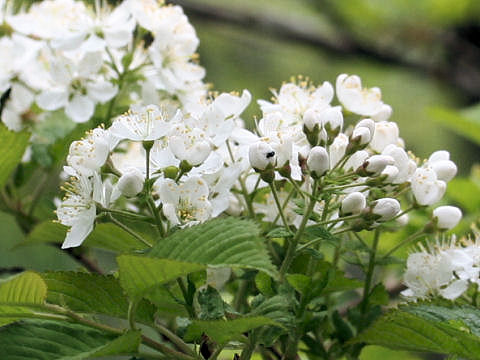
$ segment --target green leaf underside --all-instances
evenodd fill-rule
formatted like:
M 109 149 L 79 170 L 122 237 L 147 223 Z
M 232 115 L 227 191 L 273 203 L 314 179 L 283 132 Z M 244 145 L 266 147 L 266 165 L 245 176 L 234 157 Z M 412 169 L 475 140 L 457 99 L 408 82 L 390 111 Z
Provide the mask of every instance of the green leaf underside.
M 178 261 L 169 259 L 160 259 L 134 255 L 122 255 L 116 258 L 119 268 L 120 283 L 124 290 L 133 298 L 140 298 L 159 285 L 169 282 L 187 274 L 205 269 L 206 265 Z
M 78 324 L 49 321 L 25 320 L 0 328 L 0 347 L 3 359 L 10 360 L 53 360 L 57 359 L 68 360 L 77 360 L 101 356 L 124 354 L 129 354 L 137 351 L 140 341 L 140 332 L 128 332 L 121 336 L 110 334 Z
M 97 224 L 94 230 L 87 238 L 82 245 L 92 247 L 123 253 L 138 250 L 142 250 L 147 247 L 142 244 L 125 231 L 112 224 L 107 223 Z M 56 222 L 46 221 L 36 226 L 21 245 L 27 245 L 43 243 L 61 243 L 64 241 L 68 227 Z
M 239 340 L 242 334 L 252 329 L 266 325 L 277 325 L 273 320 L 266 317 L 246 317 L 232 320 L 213 320 L 209 321 L 195 320 L 189 326 L 185 335 L 185 340 L 189 342 L 200 338 L 203 333 L 207 334 L 208 336 L 219 344 L 224 344 L 231 340 Z
M 27 146 L 29 141 L 30 135 L 29 133 L 24 131 L 18 132 L 9 131 L 4 124 L 0 124 L 0 152 L 1 156 L 0 163 L 0 188 L 3 188 L 7 181 L 10 175 L 18 164 L 19 164 Z
M 441 321 L 435 321 L 434 319 L 446 319 L 445 315 L 438 315 L 445 311 L 452 317 L 454 313 L 448 311 L 452 309 L 443 308 L 442 312 L 434 311 L 435 316 L 432 315 L 432 311 L 428 311 L 420 308 L 414 311 L 413 307 L 407 311 L 403 310 L 394 310 L 383 316 L 378 320 L 368 329 L 353 340 L 357 343 L 364 342 L 370 344 L 379 345 L 395 349 L 415 351 L 426 351 L 446 354 L 450 354 L 475 360 L 480 359 L 480 338 L 470 333 L 467 326 L 463 322 Z
M 294 325 L 294 316 L 292 312 L 290 303 L 286 297 L 281 295 L 276 295 L 276 296 L 266 299 L 249 314 L 255 316 L 263 316 L 269 318 L 273 320 L 278 324 L 280 324 L 286 327 Z
M 39 275 L 33 272 L 25 272 L 16 276 L 15 276 L 0 284 L 0 325 L 4 325 L 16 320 L 15 315 L 21 317 L 32 313 L 32 309 L 27 306 L 31 305 L 40 305 L 44 303 L 47 295 L 47 287 L 45 283 Z
M 258 269 L 272 276 L 276 276 L 276 270 L 271 261 L 265 246 L 259 235 L 259 228 L 251 221 L 234 218 L 220 218 L 192 227 L 179 230 L 161 241 L 150 250 L 149 257 L 166 258 L 195 263 L 217 266 Z
M 41 274 L 48 287 L 47 302 L 55 304 L 64 305 L 71 310 L 83 313 L 102 314 L 123 318 L 127 318 L 128 308 L 128 301 L 118 280 L 110 275 L 103 275 L 74 272 L 49 272 Z M 139 302 L 136 314 L 137 321 L 147 324 L 151 324 L 155 310 L 154 306 L 146 301 Z

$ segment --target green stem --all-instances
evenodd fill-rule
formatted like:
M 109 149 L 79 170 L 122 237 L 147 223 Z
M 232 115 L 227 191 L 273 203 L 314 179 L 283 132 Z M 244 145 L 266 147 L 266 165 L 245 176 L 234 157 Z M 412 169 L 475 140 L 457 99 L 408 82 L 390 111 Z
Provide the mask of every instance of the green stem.
M 235 310 L 241 312 L 243 306 L 246 305 L 246 295 L 248 287 L 248 281 L 246 280 L 240 280 L 240 283 L 235 297 L 233 306 Z
M 195 318 L 195 313 L 192 306 L 188 301 L 188 294 L 187 289 L 181 277 L 177 278 L 177 284 L 178 284 L 180 288 L 184 299 L 185 305 L 185 307 L 191 318 Z
M 378 244 L 379 242 L 380 232 L 377 228 L 374 233 L 374 238 L 372 246 L 372 252 L 370 253 L 370 257 L 364 286 L 363 297 L 360 307 L 361 307 L 361 313 L 365 313 L 367 309 L 368 303 L 369 294 L 374 272 L 376 255 L 377 251 Z
M 131 330 L 136 330 L 135 319 L 136 310 L 138 305 L 138 301 L 130 301 L 129 303 L 128 310 L 128 314 L 127 314 L 129 325 Z
M 301 223 L 295 235 L 289 243 L 285 257 L 280 269 L 280 277 L 283 281 L 285 275 L 289 268 L 294 257 L 297 244 L 304 232 L 306 225 L 313 210 L 316 202 L 316 198 L 318 190 L 318 181 L 314 180 L 312 196 L 309 203 L 308 207 L 304 215 Z
M 280 202 L 274 183 L 270 183 L 269 185 L 271 189 L 275 202 L 276 205 L 281 218 L 284 225 L 288 232 L 289 230 L 290 232 L 290 228 L 283 211 L 282 205 Z
M 128 211 L 122 210 L 114 209 L 99 207 L 99 210 L 102 212 L 110 213 L 121 216 L 127 217 L 138 220 L 146 221 L 152 219 L 148 216 L 142 215 Z
M 163 325 L 157 322 L 154 325 L 156 330 L 161 334 L 165 336 L 166 337 L 181 350 L 185 353 L 190 355 L 196 357 L 196 355 L 192 348 L 187 345 L 183 340 Z
M 146 240 L 128 227 L 113 217 L 110 213 L 108 214 L 111 221 L 116 225 L 124 230 L 131 235 L 136 239 L 142 243 L 142 244 L 147 246 L 148 247 L 152 247 L 152 244 L 151 244 Z
M 145 146 L 145 142 L 144 147 L 146 151 L 146 198 L 147 204 L 151 213 L 155 217 L 156 228 L 159 234 L 162 238 L 165 237 L 165 229 L 163 228 L 163 224 L 160 218 L 159 212 L 156 207 L 154 200 L 151 193 L 150 176 L 150 154 L 152 146 Z

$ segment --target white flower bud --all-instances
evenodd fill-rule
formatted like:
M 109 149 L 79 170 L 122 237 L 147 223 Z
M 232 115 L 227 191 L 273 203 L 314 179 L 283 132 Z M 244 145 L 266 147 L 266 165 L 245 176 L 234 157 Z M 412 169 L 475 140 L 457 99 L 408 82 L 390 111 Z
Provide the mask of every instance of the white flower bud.
M 375 130 L 375 122 L 371 119 L 368 118 L 360 120 L 356 125 L 355 128 L 363 127 L 368 128 L 372 137 L 373 137 Z
M 343 118 L 342 109 L 339 105 L 334 107 L 330 107 L 323 110 L 320 114 L 320 118 L 322 122 L 324 128 L 329 132 L 337 133 L 341 131 L 343 124 Z
M 407 225 L 409 220 L 409 215 L 407 214 L 403 214 L 403 215 L 395 219 L 395 221 L 397 225 L 402 227 Z
M 392 165 L 394 164 L 394 160 L 391 156 L 383 155 L 373 155 L 365 161 L 364 165 L 363 165 L 365 169 L 368 173 L 375 174 L 380 174 L 388 165 Z
M 453 161 L 449 160 L 450 156 L 449 151 L 437 151 L 432 154 L 428 160 L 428 165 L 431 166 L 436 173 L 438 179 L 447 182 L 451 180 L 455 176 L 457 172 L 457 167 Z
M 400 203 L 396 199 L 390 198 L 383 198 L 376 201 L 372 209 L 372 213 L 381 216 L 377 221 L 381 222 L 388 221 L 399 213 L 400 209 Z
M 383 121 L 375 124 L 375 131 L 372 139 L 370 143 L 370 147 L 374 150 L 378 152 L 382 152 L 388 144 L 393 144 L 397 145 L 399 142 L 399 130 L 397 124 L 394 122 L 389 122 Z
M 437 179 L 436 172 L 432 168 L 427 166 L 428 167 L 417 168 L 411 179 L 411 186 L 412 192 L 418 204 L 423 205 L 431 205 L 439 201 L 443 196 L 446 190 L 446 183 L 443 181 Z
M 356 140 L 358 141 L 357 145 L 365 145 L 369 143 L 372 137 L 369 129 L 365 127 L 358 127 L 353 130 L 352 136 L 352 140 Z
M 303 116 L 303 121 L 305 126 L 309 131 L 313 131 L 316 125 L 318 125 L 319 130 L 322 126 L 322 124 L 320 114 L 317 110 L 311 108 L 306 110 Z
M 462 217 L 462 213 L 460 209 L 456 207 L 452 206 L 441 206 L 436 208 L 433 212 L 433 218 L 437 218 L 437 225 L 438 229 L 443 230 L 450 230 L 458 224 Z
M 366 206 L 366 199 L 363 193 L 359 192 L 352 192 L 345 197 L 341 204 L 341 212 L 343 215 L 352 214 L 357 214 L 361 212 Z
M 399 169 L 395 166 L 393 165 L 389 165 L 385 167 L 385 168 L 381 173 L 381 175 L 385 176 L 386 175 L 387 176 L 385 180 L 386 183 L 393 183 L 394 179 L 395 180 L 399 173 Z
M 330 166 L 333 168 L 342 158 L 345 154 L 347 147 L 349 143 L 348 137 L 344 134 L 340 133 L 334 140 L 329 149 L 330 155 Z
M 391 107 L 387 104 L 383 104 L 380 108 L 377 113 L 374 114 L 370 117 L 376 122 L 385 121 L 389 119 L 393 111 Z
M 307 167 L 315 176 L 320 177 L 326 173 L 329 169 L 329 156 L 325 148 L 318 146 L 316 146 L 311 149 L 307 159 Z
M 356 170 L 366 161 L 369 156 L 368 152 L 364 150 L 361 150 L 356 152 L 351 156 L 349 158 L 345 164 L 344 167 L 345 170 Z
M 134 168 L 130 168 L 120 177 L 116 185 L 117 189 L 126 197 L 131 197 L 135 196 L 142 191 L 144 183 L 144 178 L 142 173 L 138 169 Z
M 263 141 L 258 141 L 250 146 L 249 151 L 249 157 L 250 165 L 255 169 L 260 171 L 264 170 L 268 167 L 274 167 L 276 163 L 276 155 L 274 149 L 270 145 Z

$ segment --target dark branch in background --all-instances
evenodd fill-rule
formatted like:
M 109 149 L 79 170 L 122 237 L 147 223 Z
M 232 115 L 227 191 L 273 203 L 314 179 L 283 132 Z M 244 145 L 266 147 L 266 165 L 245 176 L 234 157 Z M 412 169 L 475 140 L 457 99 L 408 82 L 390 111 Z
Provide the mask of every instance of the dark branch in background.
M 335 35 L 320 33 L 318 29 L 297 21 L 290 21 L 286 18 L 266 15 L 259 11 L 255 13 L 236 8 L 230 8 L 227 2 L 218 5 L 214 4 L 208 4 L 195 0 L 172 0 L 171 2 L 182 6 L 190 17 L 197 18 L 204 21 L 222 22 L 241 26 L 249 29 L 256 28 L 280 38 L 292 40 L 319 47 L 335 53 L 351 56 L 361 56 L 386 63 L 408 67 L 434 76 L 448 83 L 462 93 L 472 102 L 480 100 L 480 49 L 477 44 L 464 37 L 461 31 L 450 30 L 436 33 L 434 41 L 442 44 L 446 54 L 452 54 L 444 59 L 434 61 L 430 58 L 415 60 L 406 57 L 403 53 L 403 49 L 398 49 L 391 46 L 387 48 L 363 43 L 351 36 L 345 29 L 343 20 L 327 2 L 319 0 L 319 11 L 326 15 L 331 23 L 329 25 L 335 27 Z
M 99 267 L 97 263 L 89 258 L 84 254 L 79 253 L 76 251 L 81 251 L 81 249 L 73 248 L 67 248 L 69 249 L 64 249 L 61 251 L 66 251 L 69 255 L 83 265 L 89 272 L 99 274 L 103 274 L 103 270 Z M 60 247 L 60 244 L 55 244 L 59 247 Z

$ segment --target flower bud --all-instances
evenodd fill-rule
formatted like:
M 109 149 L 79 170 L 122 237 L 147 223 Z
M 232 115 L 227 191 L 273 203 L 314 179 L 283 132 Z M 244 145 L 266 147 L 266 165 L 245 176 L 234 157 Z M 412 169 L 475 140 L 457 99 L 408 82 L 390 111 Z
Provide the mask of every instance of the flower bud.
M 393 165 L 394 160 L 391 156 L 383 155 L 373 155 L 366 160 L 363 164 L 361 168 L 357 170 L 357 173 L 362 176 L 378 175 L 389 165 Z
M 366 206 L 366 199 L 364 195 L 360 192 L 352 192 L 345 197 L 341 204 L 341 214 L 344 215 L 357 214 L 361 212 Z
M 372 213 L 381 217 L 376 221 L 383 222 L 388 221 L 398 214 L 400 210 L 400 203 L 396 199 L 390 198 L 383 198 L 374 202 L 372 209 Z
M 383 180 L 387 183 L 393 183 L 394 179 L 395 180 L 399 173 L 399 169 L 395 166 L 393 165 L 389 165 L 385 167 L 385 168 L 381 173 L 382 176 L 385 176 L 385 180 Z
M 428 163 L 436 173 L 438 179 L 446 182 L 450 181 L 457 173 L 457 167 L 454 162 L 450 160 L 450 155 L 448 151 L 437 151 L 431 154 L 428 160 Z
M 436 222 L 437 228 L 441 230 L 450 230 L 458 224 L 462 217 L 462 213 L 460 209 L 456 207 L 452 206 L 441 206 L 436 208 L 433 212 L 433 217 Z
M 330 107 L 325 109 L 320 113 L 320 117 L 322 122 L 323 127 L 327 132 L 329 139 L 333 139 L 339 134 L 342 129 L 343 125 L 343 118 L 342 109 L 339 105 L 334 107 Z
M 363 119 L 356 124 L 355 128 L 363 127 L 368 128 L 372 137 L 373 137 L 375 130 L 375 122 L 371 119 L 365 118 L 367 119 Z
M 370 141 L 372 137 L 369 129 L 365 127 L 357 127 L 359 128 L 355 128 L 352 134 L 351 139 L 351 143 L 353 142 L 357 143 L 358 146 L 367 145 Z
M 124 173 L 119 179 L 116 185 L 118 190 L 126 197 L 131 197 L 135 196 L 142 191 L 144 183 L 144 177 L 142 173 L 138 169 L 134 168 L 129 168 Z
M 303 121 L 305 126 L 308 131 L 315 131 L 316 129 L 317 133 L 322 126 L 321 120 L 319 112 L 311 108 L 306 110 L 303 116 Z
M 317 177 L 318 178 L 324 175 L 329 169 L 329 156 L 325 148 L 318 146 L 316 146 L 311 149 L 307 159 L 307 166 L 311 173 L 313 177 Z
M 270 145 L 263 141 L 259 141 L 251 145 L 249 149 L 249 158 L 250 164 L 255 170 L 260 171 L 264 170 L 268 168 L 274 168 L 276 161 L 276 155 L 274 149 Z
M 179 172 L 179 168 L 178 168 L 175 166 L 169 166 L 165 168 L 164 167 L 163 171 L 165 178 L 169 178 L 175 180 Z

